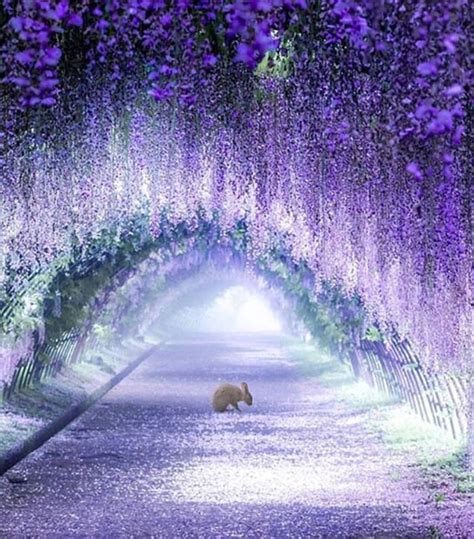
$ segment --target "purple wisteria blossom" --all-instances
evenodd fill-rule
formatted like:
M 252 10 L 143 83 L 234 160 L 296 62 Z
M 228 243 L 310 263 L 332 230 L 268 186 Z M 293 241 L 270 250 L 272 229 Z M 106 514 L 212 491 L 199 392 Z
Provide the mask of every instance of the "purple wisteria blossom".
M 254 261 L 279 248 L 310 269 L 315 295 L 326 282 L 359 296 L 369 319 L 385 331 L 407 337 L 426 366 L 460 374 L 470 373 L 471 261 L 470 185 L 472 172 L 472 74 L 467 30 L 470 22 L 467 0 L 376 2 L 372 0 L 122 0 L 102 2 L 55 0 L 3 0 L 0 21 L 0 229 L 0 276 L 4 305 L 36 275 L 54 276 L 63 271 L 112 228 L 133 233 L 139 221 L 157 238 L 163 231 L 163 215 L 172 226 L 196 227 L 196 222 L 218 220 L 221 233 L 244 221 L 249 236 L 244 248 Z M 28 307 L 18 299 L 15 309 L 25 313 Z M 111 239 L 106 248 L 118 249 Z

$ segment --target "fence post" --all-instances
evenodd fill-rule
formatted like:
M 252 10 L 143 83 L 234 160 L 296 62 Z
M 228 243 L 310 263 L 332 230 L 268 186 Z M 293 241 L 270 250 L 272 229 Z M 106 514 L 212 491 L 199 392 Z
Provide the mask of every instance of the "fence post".
M 468 378 L 467 383 L 466 389 L 467 423 L 467 444 L 468 460 L 467 464 L 468 466 L 468 470 L 474 477 L 474 374 L 471 373 Z
M 352 368 L 353 373 L 356 378 L 360 378 L 360 365 L 358 349 L 354 348 L 354 349 L 349 350 L 349 356 Z

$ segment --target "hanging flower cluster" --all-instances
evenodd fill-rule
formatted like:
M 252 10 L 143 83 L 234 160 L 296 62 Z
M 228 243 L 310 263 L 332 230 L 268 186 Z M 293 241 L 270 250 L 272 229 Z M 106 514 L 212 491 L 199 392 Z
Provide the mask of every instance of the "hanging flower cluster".
M 293 0 L 178 1 L 140 0 L 93 2 L 4 1 L 0 42 L 3 142 L 0 193 L 0 271 L 7 295 L 16 293 L 25 277 L 99 238 L 104 229 L 127 230 L 139 215 L 145 215 L 150 232 L 158 238 L 164 227 L 185 223 L 190 228 L 217 215 L 224 231 L 244 220 L 249 237 L 245 247 L 251 257 L 264 256 L 277 242 L 297 261 L 303 261 L 314 276 L 313 293 L 319 295 L 324 282 L 340 286 L 349 295 L 356 291 L 369 315 L 383 329 L 395 327 L 402 336 L 408 336 L 425 363 L 459 369 L 467 366 L 470 334 L 469 284 L 470 280 L 469 124 L 473 116 L 468 94 L 471 78 L 467 40 L 468 13 L 466 0 L 440 0 L 436 2 L 376 2 L 372 0 Z
M 62 55 L 62 51 L 59 45 L 60 37 L 68 28 L 82 26 L 82 16 L 70 9 L 69 0 L 50 1 L 32 0 L 25 0 L 17 3 L 8 1 L 4 1 L 4 8 L 9 17 L 4 29 L 6 38 L 3 48 L 3 60 L 8 67 L 4 82 L 10 83 L 20 89 L 20 102 L 24 107 L 40 105 L 51 106 L 56 104 L 59 81 L 57 71 Z
M 3 7 L 6 14 L 6 21 L 2 28 L 5 35 L 2 54 L 6 67 L 5 82 L 18 87 L 21 106 L 52 105 L 56 103 L 63 52 L 76 57 L 74 61 L 81 67 L 76 51 L 82 47 L 86 61 L 81 68 L 87 71 L 98 64 L 107 66 L 108 76 L 112 84 L 133 72 L 148 77 L 151 95 L 158 101 L 177 96 L 184 105 L 193 106 L 197 98 L 197 88 L 208 84 L 209 74 L 217 64 L 235 60 L 254 68 L 265 54 L 277 48 L 280 34 L 285 30 L 298 9 L 306 7 L 305 0 L 263 0 L 259 1 L 183 0 L 168 2 L 161 0 L 110 0 L 103 2 L 56 0 L 22 0 L 15 2 L 4 0 Z

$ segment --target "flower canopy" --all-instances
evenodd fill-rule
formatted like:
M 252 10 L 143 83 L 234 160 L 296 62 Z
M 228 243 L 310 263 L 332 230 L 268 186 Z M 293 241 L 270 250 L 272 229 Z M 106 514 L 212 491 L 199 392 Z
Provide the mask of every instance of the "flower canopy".
M 256 259 L 277 246 L 313 271 L 315 295 L 325 282 L 340 286 L 350 295 L 357 292 L 369 316 L 381 327 L 409 337 L 424 362 L 445 368 L 466 369 L 470 344 L 470 167 L 473 118 L 468 38 L 470 20 L 467 0 L 420 1 L 382 0 L 105 0 L 3 0 L 0 15 L 1 130 L 0 135 L 0 272 L 5 298 L 16 293 L 26 276 L 49 269 L 60 257 L 72 258 L 105 230 L 132 230 L 136 218 L 145 216 L 151 233 L 159 236 L 163 213 L 171 224 L 192 227 L 200 219 L 218 218 L 222 230 L 230 229 L 244 219 L 249 236 L 248 254 Z

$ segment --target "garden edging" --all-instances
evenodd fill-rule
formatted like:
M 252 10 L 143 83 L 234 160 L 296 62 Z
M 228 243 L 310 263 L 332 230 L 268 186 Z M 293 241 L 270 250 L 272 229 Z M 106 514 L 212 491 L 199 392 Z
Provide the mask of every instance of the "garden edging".
M 161 347 L 164 343 L 162 342 L 142 352 L 139 356 L 106 382 L 75 404 L 67 408 L 62 414 L 41 427 L 27 438 L 16 443 L 10 448 L 0 454 L 0 477 L 28 455 L 37 449 L 77 418 L 105 395 L 109 391 L 127 376 L 143 362 Z

